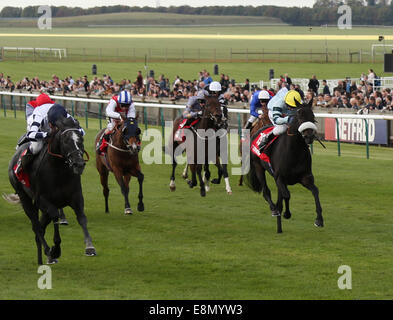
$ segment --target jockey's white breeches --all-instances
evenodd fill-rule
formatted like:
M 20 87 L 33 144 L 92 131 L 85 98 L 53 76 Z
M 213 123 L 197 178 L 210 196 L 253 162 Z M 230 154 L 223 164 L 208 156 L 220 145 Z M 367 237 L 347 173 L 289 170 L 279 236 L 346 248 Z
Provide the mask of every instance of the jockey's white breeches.
M 277 136 L 282 134 L 287 131 L 288 127 L 288 125 L 286 124 L 274 124 L 273 119 L 273 114 L 269 109 L 269 111 L 268 115 L 270 120 L 274 125 L 274 129 L 272 131 L 273 135 Z
M 32 141 L 30 144 L 29 148 L 32 154 L 38 154 L 41 149 L 42 149 L 43 145 L 43 140 L 40 140 L 36 141 Z
M 248 120 L 249 123 L 254 123 L 254 121 L 258 119 L 258 118 L 252 115 L 251 114 Z

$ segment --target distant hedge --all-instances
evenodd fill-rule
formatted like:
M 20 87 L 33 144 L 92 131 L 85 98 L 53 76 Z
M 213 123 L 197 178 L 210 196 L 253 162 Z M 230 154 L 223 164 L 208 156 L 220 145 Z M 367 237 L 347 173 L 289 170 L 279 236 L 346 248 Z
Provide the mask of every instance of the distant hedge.
M 62 17 L 111 13 L 128 12 L 155 12 L 200 15 L 226 15 L 249 16 L 261 16 L 279 18 L 284 22 L 293 25 L 312 26 L 316 26 L 328 24 L 336 24 L 339 16 L 337 9 L 343 2 L 335 0 L 317 0 L 313 8 L 307 7 L 302 8 L 296 7 L 260 6 L 256 7 L 250 6 L 216 6 L 198 7 L 182 6 L 160 7 L 156 8 L 150 7 L 134 7 L 118 5 L 112 6 L 104 6 L 85 9 L 78 7 L 52 6 L 52 17 Z M 393 25 L 393 1 L 388 5 L 389 1 L 379 0 L 378 2 L 371 0 L 364 1 L 360 0 L 347 0 L 346 3 L 349 4 L 352 10 L 352 23 L 355 25 Z M 37 12 L 38 6 L 29 6 L 24 8 L 7 6 L 3 8 L 0 13 L 0 17 L 14 18 L 35 17 L 41 16 Z

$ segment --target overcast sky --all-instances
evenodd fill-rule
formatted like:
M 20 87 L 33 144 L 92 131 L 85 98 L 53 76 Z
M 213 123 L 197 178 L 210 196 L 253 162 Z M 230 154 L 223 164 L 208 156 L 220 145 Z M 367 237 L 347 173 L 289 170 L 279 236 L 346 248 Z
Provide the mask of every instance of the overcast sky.
M 291 7 L 296 6 L 300 7 L 307 6 L 311 7 L 314 4 L 315 0 L 299 0 L 295 1 L 291 0 L 248 0 L 241 2 L 238 0 L 194 0 L 191 4 L 189 0 L 159 0 L 141 1 L 119 0 L 106 0 L 104 1 L 94 0 L 20 0 L 6 1 L 2 0 L 0 3 L 0 9 L 6 6 L 23 7 L 37 5 L 67 6 L 72 7 L 81 7 L 86 8 L 98 6 L 122 5 L 133 6 L 150 6 L 155 7 L 158 2 L 162 6 L 172 6 L 189 5 L 194 7 L 218 5 L 230 6 L 243 5 L 248 5 L 257 6 L 266 5 L 287 6 Z

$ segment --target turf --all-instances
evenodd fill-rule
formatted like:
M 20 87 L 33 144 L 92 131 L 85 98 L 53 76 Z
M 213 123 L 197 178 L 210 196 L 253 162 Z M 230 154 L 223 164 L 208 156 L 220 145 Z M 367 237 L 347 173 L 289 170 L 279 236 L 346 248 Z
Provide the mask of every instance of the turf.
M 393 210 L 391 204 L 391 184 L 393 175 L 390 169 L 393 153 L 391 148 L 370 147 L 370 160 L 365 159 L 365 146 L 341 144 L 342 157 L 338 157 L 335 143 L 327 143 L 327 150 L 322 149 L 317 143 L 314 147 L 313 169 L 321 200 L 326 226 L 322 229 L 314 228 L 315 208 L 311 193 L 300 186 L 290 186 L 292 219 L 283 221 L 283 234 L 276 234 L 276 223 L 261 195 L 256 194 L 246 187 L 237 186 L 237 176 L 230 177 L 234 195 L 227 195 L 223 186 L 214 186 L 204 199 L 200 197 L 198 189 L 190 189 L 177 172 L 177 189 L 175 193 L 169 192 L 170 165 L 142 165 L 145 176 L 145 212 L 127 216 L 123 216 L 123 201 L 114 178 L 110 177 L 110 214 L 104 214 L 104 201 L 98 175 L 94 166 L 93 139 L 98 130 L 98 123 L 91 119 L 84 144 L 92 157 L 82 176 L 83 188 L 90 232 L 98 253 L 96 257 L 85 257 L 82 232 L 71 210 L 66 210 L 70 225 L 61 227 L 62 253 L 59 264 L 52 266 L 52 290 L 41 290 L 36 287 L 38 278 L 35 243 L 30 223 L 20 207 L 0 201 L 0 299 L 392 299 L 392 247 Z M 8 193 L 12 191 L 7 175 L 8 162 L 14 151 L 16 140 L 25 129 L 23 115 L 18 112 L 17 118 L 0 116 L 0 191 Z M 339 265 L 349 265 L 352 269 L 352 290 L 340 290 L 337 286 Z M 136 211 L 136 181 L 131 180 L 131 207 Z M 47 236 L 50 244 L 53 231 L 50 225 Z

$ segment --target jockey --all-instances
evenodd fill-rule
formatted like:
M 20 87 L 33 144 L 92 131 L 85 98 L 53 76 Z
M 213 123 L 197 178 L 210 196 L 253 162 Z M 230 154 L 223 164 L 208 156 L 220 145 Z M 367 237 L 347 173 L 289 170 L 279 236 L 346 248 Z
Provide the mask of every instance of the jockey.
M 31 141 L 26 153 L 22 158 L 22 166 L 25 170 L 31 162 L 35 155 L 39 153 L 43 146 L 44 140 L 47 136 L 58 119 L 63 117 L 67 118 L 72 116 L 66 112 L 64 107 L 58 104 L 52 104 L 49 103 L 41 105 L 39 108 L 35 108 L 32 115 L 32 122 L 28 129 L 27 138 Z M 80 128 L 82 134 L 84 135 L 84 129 Z
M 260 150 L 265 146 L 269 139 L 269 137 L 273 138 L 272 137 L 280 135 L 286 131 L 290 122 L 292 116 L 295 112 L 296 108 L 303 103 L 299 92 L 295 90 L 289 90 L 285 87 L 278 91 L 276 95 L 269 101 L 268 106 L 269 113 L 268 114 L 270 119 L 274 126 L 274 129 L 269 133 L 263 136 L 261 141 Z
M 221 105 L 223 112 L 223 116 L 222 120 L 224 121 L 225 125 L 226 128 L 227 126 L 228 111 L 227 108 L 227 101 L 222 92 L 222 88 L 220 83 L 218 81 L 214 81 L 210 83 L 209 88 L 209 95 L 213 97 L 217 97 Z
M 26 114 L 27 126 L 27 130 L 31 125 L 33 121 L 32 116 L 34 109 L 41 106 L 47 104 L 51 104 L 52 106 L 55 102 L 51 100 L 49 96 L 47 94 L 43 93 L 42 92 L 35 100 L 29 101 L 26 105 Z
M 258 109 L 262 109 L 262 107 L 267 106 L 269 102 L 272 97 L 271 96 L 267 90 L 259 90 L 253 93 L 250 103 L 250 116 L 244 128 L 249 130 L 252 126 L 256 119 L 261 118 L 262 118 L 262 114 L 258 114 Z
M 186 108 L 182 115 L 183 120 L 175 134 L 174 140 L 177 141 L 182 141 L 181 132 L 180 128 L 181 129 L 186 125 L 190 124 L 201 116 L 203 112 L 203 109 L 206 103 L 205 92 L 205 90 L 202 90 L 198 91 L 196 96 L 191 96 L 188 101 L 186 105 Z M 186 121 L 184 120 L 187 119 Z
M 109 118 L 107 127 L 103 135 L 100 140 L 97 144 L 97 152 L 103 155 L 106 151 L 110 135 L 113 133 L 113 130 L 118 122 L 122 122 L 124 118 L 136 118 L 136 112 L 135 105 L 132 100 L 132 97 L 129 91 L 123 89 L 119 94 L 112 97 L 108 104 L 106 108 L 106 116 Z

